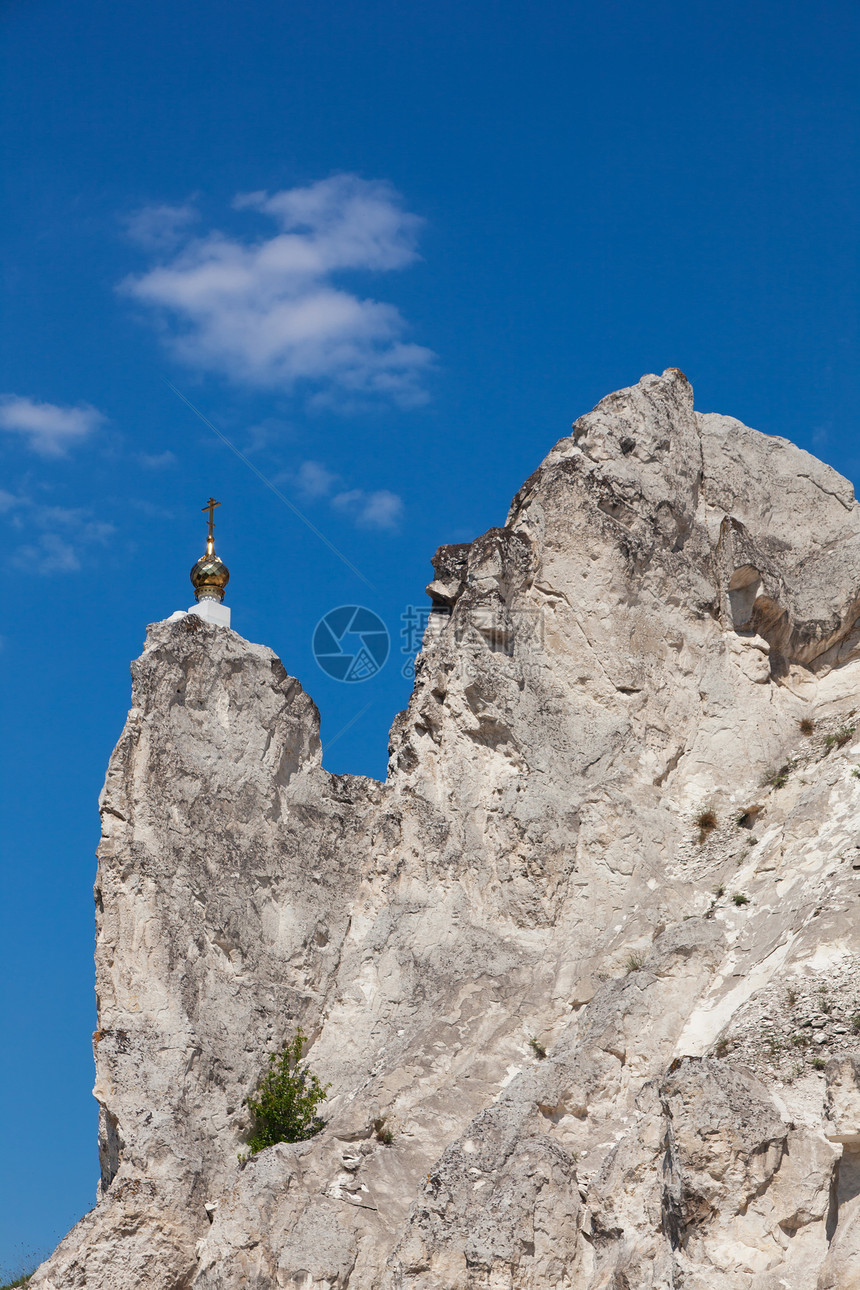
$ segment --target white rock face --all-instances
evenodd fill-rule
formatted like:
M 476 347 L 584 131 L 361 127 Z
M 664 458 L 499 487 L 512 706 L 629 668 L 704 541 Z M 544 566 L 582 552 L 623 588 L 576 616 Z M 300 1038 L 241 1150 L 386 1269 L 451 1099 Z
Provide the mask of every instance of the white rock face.
M 860 509 L 847 482 L 799 449 L 721 416 L 695 414 L 689 382 L 674 368 L 606 398 L 552 452 L 516 496 L 504 527 L 436 554 L 432 614 L 409 708 L 395 720 L 386 784 L 322 771 L 316 707 L 270 651 L 192 617 L 152 626 L 134 671 L 133 709 L 106 776 L 98 884 L 96 1095 L 101 1103 L 102 1198 L 33 1278 L 32 1290 L 207 1290 L 284 1287 L 306 1290 L 851 1290 L 860 1287 L 860 784 L 860 733 Z M 300 1023 L 311 1038 L 309 1063 L 331 1087 L 324 1132 L 304 1143 L 271 1147 L 240 1166 L 251 1094 L 266 1058 Z M 379 1119 L 394 1133 L 389 1145 L 373 1130 Z

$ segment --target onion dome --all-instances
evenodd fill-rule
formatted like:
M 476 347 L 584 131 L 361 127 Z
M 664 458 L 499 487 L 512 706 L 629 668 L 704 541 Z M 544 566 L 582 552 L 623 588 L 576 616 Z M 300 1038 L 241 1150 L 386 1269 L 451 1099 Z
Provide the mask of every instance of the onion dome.
M 226 587 L 229 580 L 229 571 L 217 555 L 214 548 L 214 508 L 221 504 L 210 497 L 208 504 L 202 510 L 209 513 L 209 530 L 205 554 L 194 565 L 190 573 L 196 601 L 209 600 L 223 601 Z

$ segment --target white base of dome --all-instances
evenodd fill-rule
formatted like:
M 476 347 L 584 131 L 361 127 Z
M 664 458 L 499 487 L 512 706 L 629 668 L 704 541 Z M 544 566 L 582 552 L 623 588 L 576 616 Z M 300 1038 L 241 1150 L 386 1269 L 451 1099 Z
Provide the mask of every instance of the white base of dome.
M 189 608 L 189 614 L 194 614 L 211 624 L 230 628 L 231 616 L 230 608 L 213 599 L 205 598 Z
M 231 622 L 231 609 L 213 599 L 204 599 L 190 607 L 188 611 L 177 611 L 165 621 L 175 621 L 188 615 L 193 614 L 213 625 L 230 628 Z

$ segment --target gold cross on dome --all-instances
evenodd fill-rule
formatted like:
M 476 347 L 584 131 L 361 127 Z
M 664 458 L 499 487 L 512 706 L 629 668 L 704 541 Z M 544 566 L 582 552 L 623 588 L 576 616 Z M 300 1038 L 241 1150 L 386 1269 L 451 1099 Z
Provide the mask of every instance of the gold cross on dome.
M 200 509 L 204 512 L 208 512 L 208 543 L 212 544 L 214 541 L 214 508 L 222 504 L 211 497 L 206 506 Z

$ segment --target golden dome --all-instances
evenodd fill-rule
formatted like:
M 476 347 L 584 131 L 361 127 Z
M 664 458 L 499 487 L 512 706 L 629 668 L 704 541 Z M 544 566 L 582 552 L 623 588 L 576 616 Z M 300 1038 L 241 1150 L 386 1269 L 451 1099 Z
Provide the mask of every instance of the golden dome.
M 223 601 L 225 590 L 230 577 L 228 569 L 216 554 L 214 547 L 214 508 L 221 504 L 210 497 L 208 505 L 201 509 L 209 514 L 209 530 L 205 554 L 195 563 L 189 575 L 195 592 L 195 597 L 198 602 L 203 599 L 216 599 L 219 603 Z
M 229 571 L 213 550 L 202 557 L 196 562 L 191 571 L 190 578 L 195 591 L 195 596 L 198 601 L 202 598 L 209 597 L 216 598 L 219 602 L 223 600 L 225 589 L 229 579 Z

